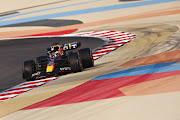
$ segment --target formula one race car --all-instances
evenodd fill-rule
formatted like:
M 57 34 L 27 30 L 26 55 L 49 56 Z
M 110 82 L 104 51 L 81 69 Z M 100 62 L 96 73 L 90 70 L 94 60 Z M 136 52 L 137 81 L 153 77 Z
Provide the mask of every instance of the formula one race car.
M 47 48 L 47 56 L 41 56 L 36 58 L 36 61 L 32 60 L 25 61 L 24 63 L 23 70 L 23 79 L 26 79 L 27 81 L 39 79 L 52 76 L 56 76 L 65 74 L 73 72 L 79 72 L 83 70 L 85 68 L 93 67 L 94 66 L 94 62 L 91 49 L 89 48 L 80 49 L 82 43 L 78 42 L 73 42 L 75 43 L 72 43 L 61 45 L 56 44 L 52 46 Z M 78 51 L 77 48 L 78 48 L 79 48 Z

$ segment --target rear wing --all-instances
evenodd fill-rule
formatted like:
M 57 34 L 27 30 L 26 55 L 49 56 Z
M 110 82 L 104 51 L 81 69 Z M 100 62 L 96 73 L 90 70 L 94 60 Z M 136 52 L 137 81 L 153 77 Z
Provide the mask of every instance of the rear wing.
M 63 49 L 63 50 L 67 51 L 65 50 L 72 50 L 78 48 L 82 47 L 81 46 L 81 42 L 72 42 L 74 43 L 64 44 Z

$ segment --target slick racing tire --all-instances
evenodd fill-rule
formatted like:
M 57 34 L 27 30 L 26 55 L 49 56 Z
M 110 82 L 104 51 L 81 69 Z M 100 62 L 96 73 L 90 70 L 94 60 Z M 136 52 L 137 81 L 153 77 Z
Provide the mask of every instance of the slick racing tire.
M 48 56 L 40 56 L 36 58 L 36 61 L 39 62 L 47 62 L 48 58 Z
M 30 61 L 26 61 L 24 62 L 23 71 L 23 79 L 26 79 L 28 81 L 34 80 L 35 79 L 31 77 L 34 72 L 35 74 L 36 69 L 35 62 L 32 60 L 28 60 Z
M 37 70 L 41 71 L 46 69 L 46 68 L 48 61 L 48 56 L 40 56 L 36 58 L 37 68 Z
M 92 67 L 94 66 L 94 62 L 91 49 L 89 48 L 83 48 L 85 49 L 80 49 L 79 52 L 81 60 L 82 60 L 83 68 L 87 68 Z
M 79 72 L 83 70 L 83 68 L 81 60 L 78 53 L 76 52 L 74 53 L 69 54 L 69 62 L 71 67 L 71 71 L 74 72 Z

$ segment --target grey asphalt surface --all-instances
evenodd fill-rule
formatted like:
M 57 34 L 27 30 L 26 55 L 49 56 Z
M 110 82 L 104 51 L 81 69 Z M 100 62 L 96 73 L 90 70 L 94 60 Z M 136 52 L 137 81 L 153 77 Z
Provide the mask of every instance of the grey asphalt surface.
M 104 43 L 105 42 L 100 39 L 96 38 L 80 37 L 56 37 L 52 38 L 30 38 L 24 39 L 8 40 L 4 40 L 0 41 L 0 92 L 4 90 L 14 86 L 23 82 L 25 82 L 26 81 L 22 79 L 22 70 L 23 62 L 26 60 L 33 59 L 37 59 L 35 58 L 42 55 L 46 55 L 46 48 L 52 45 L 52 43 L 59 42 L 59 44 L 63 44 L 71 42 L 81 42 L 83 48 L 89 47 L 89 48 L 93 49 L 103 45 Z
M 4 27 L 15 27 L 30 26 L 44 26 L 53 27 L 57 27 L 71 25 L 77 24 L 81 24 L 84 22 L 77 20 L 70 20 L 64 19 L 58 20 L 48 19 L 44 19 L 46 20 L 41 20 L 29 22 L 22 23 L 9 25 L 4 26 L 0 26 L 0 29 L 2 27 L 6 28 Z

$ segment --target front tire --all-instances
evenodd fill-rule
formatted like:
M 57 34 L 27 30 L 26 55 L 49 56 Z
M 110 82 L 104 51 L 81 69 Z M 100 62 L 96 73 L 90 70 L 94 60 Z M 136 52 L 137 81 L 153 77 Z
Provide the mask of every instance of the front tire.
M 38 71 L 45 71 L 47 66 L 48 60 L 48 56 L 40 56 L 36 58 L 37 68 Z
M 22 72 L 23 70 L 23 79 L 26 79 L 28 81 L 33 80 L 35 79 L 31 77 L 34 72 L 35 74 L 36 69 L 35 62 L 32 60 L 28 60 L 30 61 L 25 61 L 24 64 Z
M 69 56 L 69 62 L 71 67 L 71 71 L 74 72 L 79 72 L 83 70 L 82 62 L 80 58 L 78 53 L 76 51 L 75 53 L 71 53 Z

